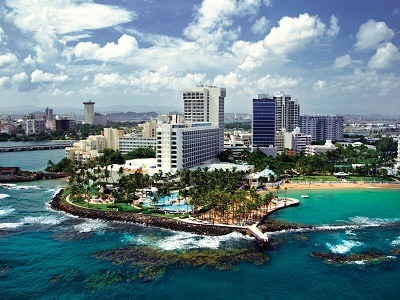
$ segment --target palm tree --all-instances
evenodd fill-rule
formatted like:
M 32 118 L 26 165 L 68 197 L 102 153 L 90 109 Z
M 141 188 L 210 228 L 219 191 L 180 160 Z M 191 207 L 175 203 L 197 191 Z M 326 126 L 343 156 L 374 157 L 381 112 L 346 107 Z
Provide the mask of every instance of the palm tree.
M 277 201 L 275 202 L 275 206 L 277 206 L 277 202 L 279 198 L 278 194 L 281 187 L 280 186 L 278 182 L 278 185 L 275 187 L 276 191 L 276 197 Z

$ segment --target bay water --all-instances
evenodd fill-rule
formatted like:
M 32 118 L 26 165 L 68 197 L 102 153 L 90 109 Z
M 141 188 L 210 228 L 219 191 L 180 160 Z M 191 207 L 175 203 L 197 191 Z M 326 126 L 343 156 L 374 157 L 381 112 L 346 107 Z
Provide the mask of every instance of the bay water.
M 400 190 L 362 189 L 287 191 L 287 196 L 299 199 L 302 204 L 273 213 L 270 218 L 311 225 L 311 229 L 295 230 L 271 234 L 273 241 L 270 246 L 259 250 L 253 238 L 235 233 L 219 237 L 209 237 L 131 224 L 82 219 L 60 212 L 53 211 L 49 206 L 49 202 L 56 192 L 65 185 L 65 181 L 55 180 L 44 180 L 28 183 L 0 185 L 0 299 L 119 299 L 225 299 L 399 299 L 400 269 L 399 257 L 391 252 L 400 247 Z M 169 267 L 164 274 L 153 280 L 108 280 L 106 284 L 93 284 L 96 280 L 94 275 L 101 274 L 102 278 L 127 272 L 129 265 L 115 265 L 95 257 L 97 251 L 124 248 L 132 246 L 147 246 L 165 251 L 197 249 L 201 251 L 208 249 L 238 249 L 245 248 L 264 252 L 271 260 L 261 265 L 245 262 L 240 263 L 232 270 L 220 270 L 204 267 Z M 43 170 L 49 159 L 57 163 L 63 156 L 63 150 L 30 151 L 32 152 L 0 153 L 0 166 L 16 166 L 33 171 Z M 360 261 L 349 263 L 328 263 L 309 255 L 314 252 L 341 254 L 360 253 L 364 251 L 378 252 L 385 255 L 387 259 L 371 263 Z M 300 198 L 306 192 L 310 198 Z

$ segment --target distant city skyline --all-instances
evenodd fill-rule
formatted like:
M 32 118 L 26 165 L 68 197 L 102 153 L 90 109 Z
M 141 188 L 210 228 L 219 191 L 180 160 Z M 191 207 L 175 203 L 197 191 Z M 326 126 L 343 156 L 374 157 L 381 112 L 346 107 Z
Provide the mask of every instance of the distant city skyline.
M 300 0 L 295 2 L 287 0 L 226 0 L 180 1 L 174 0 L 130 1 L 62 0 L 56 1 L 34 0 L 5 0 L 0 5 L 0 108 L 28 105 L 54 108 L 68 106 L 80 108 L 83 101 L 93 100 L 98 108 L 116 106 L 182 107 L 181 98 L 182 90 L 201 84 L 214 85 L 226 89 L 225 111 L 251 113 L 253 99 L 259 94 L 272 94 L 279 91 L 289 94 L 301 104 L 301 114 L 373 114 L 396 115 L 400 104 L 400 37 L 400 3 L 395 1 L 346 0 Z

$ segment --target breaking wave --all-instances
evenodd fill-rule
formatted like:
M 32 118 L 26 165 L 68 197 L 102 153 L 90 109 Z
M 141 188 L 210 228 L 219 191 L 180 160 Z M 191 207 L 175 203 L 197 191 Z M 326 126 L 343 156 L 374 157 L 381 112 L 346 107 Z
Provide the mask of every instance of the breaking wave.
M 55 225 L 59 224 L 65 220 L 66 219 L 62 217 L 50 216 L 41 216 L 37 217 L 26 217 L 21 220 L 23 224 L 31 224 L 50 225 Z
M 105 228 L 109 227 L 108 226 L 104 221 L 96 220 L 88 220 L 80 224 L 74 225 L 73 228 L 77 231 L 81 233 L 85 233 L 94 232 L 103 233 Z
M 371 227 L 387 226 L 393 224 L 400 222 L 400 218 L 373 218 L 358 216 L 349 218 L 349 221 L 340 221 L 347 224 L 341 225 L 325 225 L 315 226 L 303 228 L 284 230 L 275 232 L 268 232 L 268 235 L 277 235 L 287 233 L 299 233 L 303 232 L 324 231 L 345 231 L 347 235 L 356 235 L 351 231 L 354 230 Z
M 8 197 L 11 195 L 5 194 L 0 194 L 0 199 L 3 199 Z
M 163 250 L 193 249 L 197 248 L 201 248 L 216 249 L 220 248 L 221 244 L 225 242 L 230 241 L 233 239 L 246 239 L 241 233 L 234 232 L 227 235 L 221 236 L 207 236 L 195 235 L 188 233 L 179 233 L 175 235 L 158 241 L 155 246 Z
M 392 223 L 400 222 L 400 218 L 371 218 L 359 216 L 355 216 L 355 217 L 350 218 L 350 221 L 355 224 L 363 226 L 367 226 L 371 227 L 376 226 L 388 225 Z
M 23 225 L 23 223 L 21 222 L 17 223 L 0 223 L 0 229 L 10 229 L 17 228 Z
M 15 209 L 11 207 L 2 207 L 4 208 L 0 208 L 0 216 L 4 216 L 9 214 L 15 211 Z
M 390 243 L 392 244 L 390 245 L 395 246 L 400 246 L 400 236 L 398 237 Z
M 340 254 L 344 254 L 350 251 L 352 248 L 357 247 L 363 246 L 363 243 L 361 242 L 350 240 L 342 240 L 342 243 L 335 245 L 330 243 L 326 243 L 326 245 L 330 250 L 333 253 Z

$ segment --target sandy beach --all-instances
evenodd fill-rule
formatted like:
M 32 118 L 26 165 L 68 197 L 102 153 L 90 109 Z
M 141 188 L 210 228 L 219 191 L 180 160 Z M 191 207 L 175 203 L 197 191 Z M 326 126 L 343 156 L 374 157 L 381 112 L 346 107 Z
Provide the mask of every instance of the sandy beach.
M 320 189 L 340 189 L 349 188 L 368 189 L 372 188 L 387 189 L 400 189 L 400 183 L 381 183 L 359 182 L 354 183 L 350 182 L 332 182 L 330 183 L 326 182 L 322 183 L 316 182 L 312 182 L 308 183 L 286 183 L 280 187 L 280 194 L 286 188 L 293 190 L 297 190 Z M 270 188 L 268 189 L 272 191 L 276 191 L 276 189 Z

